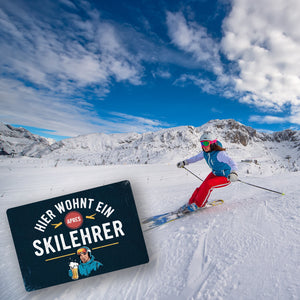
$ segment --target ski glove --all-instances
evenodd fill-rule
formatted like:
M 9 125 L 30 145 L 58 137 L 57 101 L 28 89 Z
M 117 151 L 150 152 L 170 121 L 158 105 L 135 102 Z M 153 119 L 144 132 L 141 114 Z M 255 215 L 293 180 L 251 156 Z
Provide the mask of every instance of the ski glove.
M 233 172 L 230 173 L 228 177 L 228 179 L 232 182 L 234 182 L 238 180 L 238 174 L 237 173 L 233 171 Z
M 178 162 L 177 165 L 178 168 L 182 168 L 186 165 L 188 165 L 187 161 L 180 161 L 182 162 Z

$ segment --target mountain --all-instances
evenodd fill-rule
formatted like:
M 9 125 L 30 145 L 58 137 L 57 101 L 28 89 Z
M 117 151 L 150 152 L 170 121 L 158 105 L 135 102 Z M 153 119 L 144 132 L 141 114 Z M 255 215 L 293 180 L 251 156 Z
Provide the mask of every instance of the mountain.
M 273 162 L 275 168 L 297 171 L 300 152 L 300 131 L 287 130 L 270 134 L 259 132 L 232 119 L 226 120 L 213 120 L 199 127 L 185 126 L 165 129 L 155 132 L 149 132 L 141 134 L 135 133 L 114 134 L 94 133 L 66 139 L 51 144 L 44 138 L 34 135 L 22 128 L 17 128 L 7 125 L 1 124 L 0 131 L 0 138 L 1 146 L 8 154 L 14 151 L 18 155 L 49 159 L 67 163 L 74 163 L 88 165 L 134 164 L 172 163 L 194 155 L 201 151 L 199 140 L 200 136 L 203 132 L 212 132 L 218 140 L 220 140 L 230 153 L 241 161 L 251 162 L 258 161 L 262 162 L 267 160 Z
M 33 134 L 29 131 L 21 127 L 17 128 L 0 122 L 0 155 L 11 155 L 30 156 L 37 157 L 37 153 L 49 147 L 51 143 L 50 140 L 37 135 Z

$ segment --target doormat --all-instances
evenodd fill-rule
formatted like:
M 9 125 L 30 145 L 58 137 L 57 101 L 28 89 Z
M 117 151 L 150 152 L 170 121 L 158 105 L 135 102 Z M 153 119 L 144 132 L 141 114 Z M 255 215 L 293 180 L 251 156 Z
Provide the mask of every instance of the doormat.
M 26 291 L 31 291 L 67 282 L 80 280 L 85 278 L 142 264 L 149 262 L 147 251 L 129 180 L 94 188 L 33 203 L 8 209 L 7 214 Z

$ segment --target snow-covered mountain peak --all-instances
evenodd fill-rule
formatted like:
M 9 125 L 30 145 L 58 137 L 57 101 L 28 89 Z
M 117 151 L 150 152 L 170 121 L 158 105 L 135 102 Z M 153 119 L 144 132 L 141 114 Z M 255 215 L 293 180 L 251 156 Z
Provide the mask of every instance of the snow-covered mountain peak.
M 261 133 L 257 131 L 251 127 L 243 125 L 243 124 L 232 119 L 227 119 L 223 120 L 212 120 L 200 127 L 199 126 L 199 131 L 207 132 L 211 132 L 215 135 L 217 139 L 230 143 L 240 144 L 244 146 L 248 146 L 249 142 L 253 142 L 271 140 L 271 136 L 267 134 Z
M 0 122 L 0 149 L 2 152 L 2 154 L 12 154 L 26 156 L 34 156 L 40 151 L 48 147 L 49 147 L 50 143 L 47 139 L 37 135 L 33 134 L 29 131 L 21 127 L 14 127 L 10 125 Z
M 278 168 L 298 170 L 300 151 L 300 136 L 299 131 L 287 130 L 271 134 L 259 132 L 232 119 L 225 120 L 212 120 L 199 127 L 185 126 L 163 129 L 157 132 L 137 133 L 122 133 L 114 134 L 94 133 L 66 139 L 50 144 L 45 138 L 39 137 L 22 128 L 17 128 L 1 123 L 0 130 L 0 145 L 8 155 L 14 152 L 18 155 L 29 156 L 68 163 L 77 163 L 87 165 L 130 164 L 171 163 L 193 156 L 201 151 L 200 137 L 203 132 L 210 132 L 220 141 L 230 154 L 235 156 L 239 160 L 248 161 L 255 160 L 272 162 Z M 287 163 L 287 156 L 291 159 Z

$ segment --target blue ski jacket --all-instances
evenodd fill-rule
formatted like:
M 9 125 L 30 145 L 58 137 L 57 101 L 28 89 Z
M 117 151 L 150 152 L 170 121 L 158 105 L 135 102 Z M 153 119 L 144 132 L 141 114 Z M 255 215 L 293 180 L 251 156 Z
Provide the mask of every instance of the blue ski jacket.
M 201 160 L 204 158 L 209 166 L 212 169 L 212 173 L 217 176 L 221 176 L 228 177 L 229 174 L 233 171 L 237 171 L 237 166 L 235 162 L 231 159 L 225 151 L 214 151 L 208 152 L 202 151 L 197 155 L 190 158 L 186 160 L 187 164 L 196 162 Z M 222 144 L 218 141 L 217 140 L 218 145 L 222 147 Z
M 89 276 L 93 270 L 94 271 L 99 270 L 100 266 L 103 266 L 100 262 L 96 261 L 94 256 L 92 255 L 91 254 L 91 258 L 88 262 L 84 263 L 81 262 L 78 267 L 79 274 L 82 276 Z M 69 276 L 72 277 L 72 272 L 73 271 L 69 270 Z

